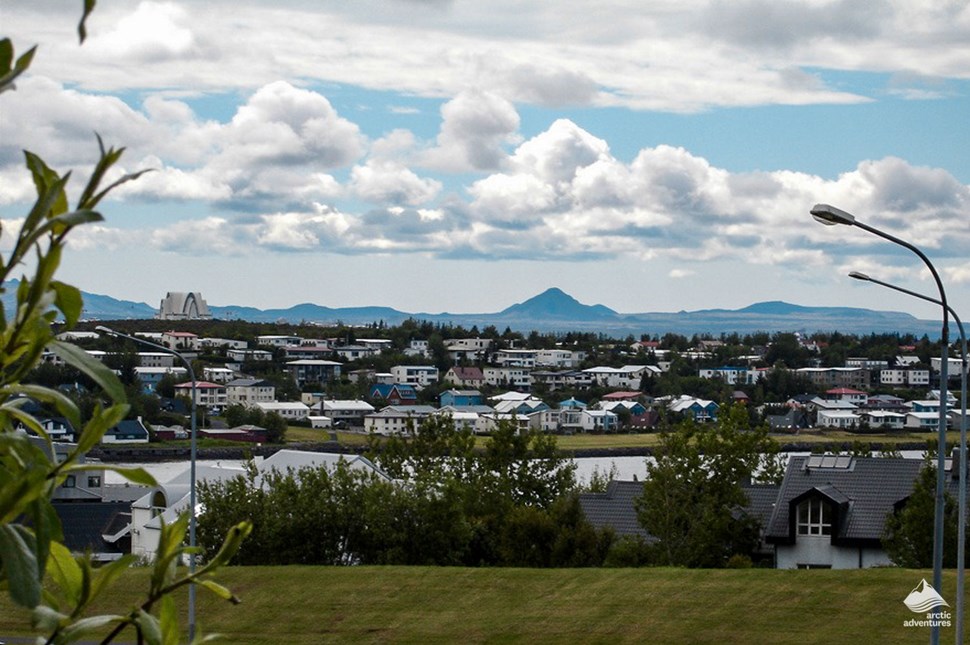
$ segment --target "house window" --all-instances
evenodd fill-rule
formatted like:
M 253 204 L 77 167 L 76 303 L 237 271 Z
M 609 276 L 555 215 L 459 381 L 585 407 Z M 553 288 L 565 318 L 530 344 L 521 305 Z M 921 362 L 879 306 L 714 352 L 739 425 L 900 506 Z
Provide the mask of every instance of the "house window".
M 76 480 L 74 475 L 68 475 L 65 479 L 62 485 L 65 488 L 76 488 Z
M 797 535 L 831 535 L 832 527 L 831 509 L 820 498 L 811 498 L 800 503 L 797 508 Z
M 97 475 L 92 475 L 88 477 L 87 483 L 89 488 L 101 488 L 101 477 Z

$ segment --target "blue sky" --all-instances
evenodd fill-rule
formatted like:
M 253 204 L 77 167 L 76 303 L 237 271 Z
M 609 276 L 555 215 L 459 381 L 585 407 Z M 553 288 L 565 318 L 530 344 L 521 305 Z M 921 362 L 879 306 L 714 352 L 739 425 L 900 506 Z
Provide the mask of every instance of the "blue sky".
M 32 187 L 20 160 L 23 147 L 40 153 L 52 166 L 84 176 L 96 151 L 95 130 L 111 145 L 127 146 L 123 170 L 156 169 L 103 203 L 104 225 L 77 230 L 61 276 L 87 291 L 155 304 L 169 291 L 201 291 L 210 304 L 284 307 L 308 301 L 330 306 L 385 305 L 412 312 L 492 312 L 556 286 L 584 302 L 627 312 L 736 308 L 766 300 L 898 310 L 935 318 L 933 306 L 848 280 L 851 269 L 931 295 L 933 284 L 915 256 L 856 230 L 821 227 L 807 213 L 815 202 L 828 202 L 921 247 L 939 269 L 955 309 L 970 306 L 970 63 L 970 12 L 965 3 L 740 0 L 613 2 L 590 4 L 407 0 L 342 2 L 110 1 L 98 3 L 85 45 L 77 45 L 75 4 L 44 0 L 4 7 L 4 28 L 20 51 L 40 44 L 33 72 L 0 99 L 0 216 L 10 231 L 28 207 Z

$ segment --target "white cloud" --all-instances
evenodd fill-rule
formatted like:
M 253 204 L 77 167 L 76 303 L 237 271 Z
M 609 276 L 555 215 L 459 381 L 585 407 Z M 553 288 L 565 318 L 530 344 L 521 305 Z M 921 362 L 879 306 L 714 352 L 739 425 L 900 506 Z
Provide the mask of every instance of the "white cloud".
M 426 153 L 425 163 L 429 166 L 453 171 L 474 170 L 494 170 L 501 167 L 507 156 L 502 145 L 515 141 L 520 121 L 518 113 L 510 102 L 494 94 L 475 90 L 469 90 L 461 93 L 441 107 L 442 123 L 441 130 L 437 138 L 437 146 Z

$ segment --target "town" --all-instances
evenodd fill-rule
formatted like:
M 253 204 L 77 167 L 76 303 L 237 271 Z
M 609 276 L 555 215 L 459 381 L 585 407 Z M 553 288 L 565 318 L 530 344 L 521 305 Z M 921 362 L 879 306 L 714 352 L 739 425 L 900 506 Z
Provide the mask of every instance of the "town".
M 772 481 L 740 481 L 758 537 L 740 555 L 754 563 L 781 568 L 862 568 L 893 563 L 883 541 L 892 512 L 911 496 L 924 468 L 922 459 L 897 459 L 900 447 L 922 452 L 935 435 L 942 391 L 947 393 L 949 426 L 958 428 L 960 409 L 948 383 L 940 383 L 939 343 L 905 334 L 868 335 L 769 333 L 689 338 L 675 334 L 616 339 L 589 333 L 544 334 L 455 327 L 412 320 L 395 327 L 298 326 L 211 320 L 200 293 L 168 293 L 155 320 L 117 322 L 115 328 L 83 324 L 59 336 L 116 372 L 129 391 L 130 417 L 104 432 L 101 454 L 140 459 L 171 458 L 165 447 L 186 444 L 190 406 L 198 410 L 198 437 L 206 447 L 249 445 L 271 456 L 259 462 L 260 472 L 312 467 L 333 469 L 341 460 L 384 481 L 393 480 L 377 457 L 359 454 L 379 437 L 409 440 L 427 431 L 429 422 L 458 435 L 492 438 L 508 429 L 522 436 L 600 436 L 606 448 L 609 436 L 642 436 L 641 449 L 624 452 L 646 456 L 665 449 L 656 437 L 683 432 L 678 424 L 717 428 L 741 411 L 747 425 L 759 426 L 777 443 L 805 448 L 798 441 L 832 432 L 832 441 L 807 447 L 819 454 L 794 453 Z M 187 471 L 154 491 L 108 486 L 103 472 L 68 478 L 54 495 L 69 536 L 71 513 L 101 511 L 102 536 L 82 545 L 109 560 L 127 551 L 149 559 L 158 545 L 159 516 L 173 522 L 188 506 Z M 646 529 L 636 508 L 645 484 L 597 473 L 598 482 L 587 482 L 577 500 L 589 524 L 618 540 L 650 546 L 660 539 Z M 76 372 L 49 351 L 31 378 L 81 400 L 89 396 Z M 59 443 L 81 439 L 65 418 L 44 416 L 42 407 L 35 412 L 47 436 Z M 200 478 L 214 482 L 241 475 L 243 470 L 204 467 Z M 947 459 L 947 478 L 955 495 L 954 460 Z M 962 366 L 953 364 L 948 378 L 959 380 Z M 704 566 L 725 566 L 726 560 L 713 559 Z M 77 501 L 102 502 L 97 506 L 77 507 Z

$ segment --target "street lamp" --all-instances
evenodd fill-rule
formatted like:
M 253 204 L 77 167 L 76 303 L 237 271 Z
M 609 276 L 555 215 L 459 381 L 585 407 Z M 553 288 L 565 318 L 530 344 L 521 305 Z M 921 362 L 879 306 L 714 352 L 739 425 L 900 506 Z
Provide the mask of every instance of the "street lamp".
M 189 547 L 194 550 L 196 544 L 196 462 L 197 456 L 196 445 L 197 427 L 196 418 L 197 380 L 191 363 L 183 354 L 169 347 L 138 337 L 122 333 L 100 325 L 94 329 L 116 338 L 125 339 L 177 357 L 186 366 L 191 382 L 191 400 L 190 407 L 191 411 L 190 456 L 190 488 Z M 195 618 L 196 612 L 196 587 L 194 583 L 189 585 L 188 594 L 188 632 L 189 642 L 194 641 L 196 622 Z M 195 554 L 191 553 L 189 560 L 190 572 L 195 573 Z
M 908 249 L 917 255 L 929 269 L 937 285 L 939 293 L 939 303 L 942 308 L 940 387 L 941 392 L 938 431 L 936 500 L 934 520 L 934 541 L 933 558 L 934 562 L 933 587 L 939 592 L 942 582 L 943 528 L 944 502 L 944 460 L 946 444 L 947 415 L 946 411 L 947 397 L 943 395 L 948 383 L 948 347 L 949 343 L 948 322 L 949 309 L 943 284 L 934 266 L 922 251 L 910 243 L 857 220 L 854 216 L 847 212 L 827 204 L 815 204 L 810 212 L 815 220 L 826 225 L 841 225 L 854 226 Z M 931 629 L 931 644 L 935 645 L 939 643 L 939 627 L 935 624 Z
M 963 640 L 965 549 L 967 489 L 966 483 L 967 479 L 967 399 L 968 355 L 966 334 L 961 320 L 954 309 L 948 306 L 948 310 L 957 324 L 961 339 L 961 408 L 960 431 L 960 471 L 958 499 L 959 514 L 958 521 L 957 587 L 956 632 L 956 644 L 960 645 Z M 847 274 L 852 278 L 862 281 L 871 282 L 938 305 L 942 304 L 939 300 L 871 277 L 866 274 L 854 271 Z

